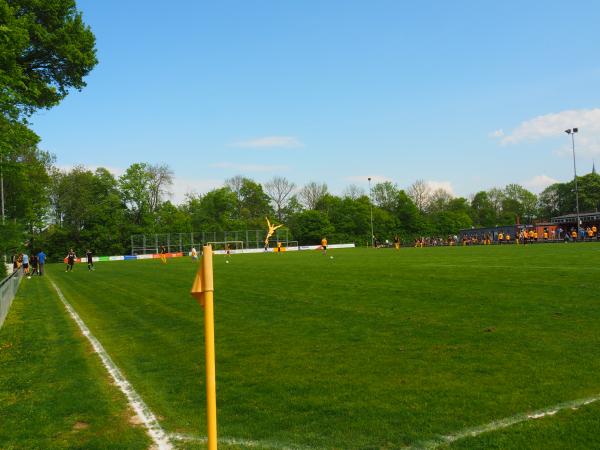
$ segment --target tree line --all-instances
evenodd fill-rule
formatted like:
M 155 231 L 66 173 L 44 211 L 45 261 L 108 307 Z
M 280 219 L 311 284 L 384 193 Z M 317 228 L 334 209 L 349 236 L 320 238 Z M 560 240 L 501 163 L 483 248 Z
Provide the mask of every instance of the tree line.
M 529 223 L 574 211 L 573 181 L 551 185 L 538 196 L 516 183 L 475 193 L 468 198 L 454 196 L 444 189 L 433 190 L 421 179 L 404 189 L 389 181 L 374 184 L 371 193 L 355 185 L 348 186 L 340 196 L 331 193 L 326 183 L 311 182 L 299 187 L 286 178 L 277 176 L 262 184 L 250 178 L 240 175 L 227 179 L 222 186 L 201 194 L 189 193 L 181 204 L 174 204 L 170 199 L 174 181 L 173 171 L 167 166 L 135 162 L 119 177 L 103 168 L 91 170 L 82 166 L 66 171 L 54 168 L 52 156 L 33 147 L 24 148 L 19 171 L 12 171 L 5 179 L 7 214 L 10 218 L 4 232 L 18 231 L 13 237 L 13 247 L 27 242 L 29 247 L 42 248 L 52 257 L 61 256 L 71 247 L 82 250 L 89 247 L 97 254 L 127 254 L 130 250 L 130 237 L 135 234 L 180 233 L 210 231 L 236 231 L 264 229 L 266 216 L 287 227 L 293 239 L 303 244 L 316 244 L 324 235 L 332 242 L 354 242 L 360 245 L 370 245 L 372 213 L 374 236 L 381 241 L 399 235 L 404 245 L 421 236 L 447 237 L 464 228 Z M 600 205 L 600 176 L 592 173 L 578 178 L 581 210 L 597 210 Z

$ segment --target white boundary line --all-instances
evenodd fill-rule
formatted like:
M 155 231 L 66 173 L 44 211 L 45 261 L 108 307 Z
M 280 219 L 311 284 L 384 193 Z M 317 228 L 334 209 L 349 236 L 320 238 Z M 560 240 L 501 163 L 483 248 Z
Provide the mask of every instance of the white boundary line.
M 260 441 L 250 440 L 228 437 L 220 437 L 217 442 L 227 445 L 236 445 L 245 448 L 257 448 L 275 450 L 316 450 L 316 448 L 282 444 L 272 441 Z M 191 441 L 203 443 L 207 443 L 207 437 L 203 436 L 197 436 L 192 434 L 176 433 L 172 433 L 168 436 L 174 441 Z
M 143 422 L 150 436 L 159 450 L 169 450 L 173 449 L 168 436 L 162 428 L 153 412 L 152 412 L 112 360 L 101 344 L 90 331 L 83 321 L 66 299 L 61 291 L 55 283 L 50 278 L 50 282 L 69 314 L 79 327 L 83 335 L 88 339 L 115 383 L 126 396 L 130 405 Z
M 490 432 L 506 428 L 526 421 L 533 420 L 555 415 L 559 411 L 567 409 L 577 410 L 581 407 L 595 402 L 600 401 L 600 395 L 561 403 L 556 405 L 542 409 L 527 413 L 522 413 L 506 418 L 493 421 L 487 424 L 472 428 L 468 428 L 453 434 L 440 436 L 416 446 L 410 448 L 414 450 L 420 449 L 425 450 L 432 450 L 436 449 L 442 445 L 449 444 L 468 437 L 475 437 L 484 433 Z

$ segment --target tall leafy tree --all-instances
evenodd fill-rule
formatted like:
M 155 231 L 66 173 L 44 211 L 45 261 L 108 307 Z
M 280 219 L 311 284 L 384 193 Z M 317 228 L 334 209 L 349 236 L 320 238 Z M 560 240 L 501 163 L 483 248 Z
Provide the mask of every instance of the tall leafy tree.
M 311 210 L 305 210 L 296 215 L 291 221 L 290 225 L 290 229 L 295 239 L 299 241 L 300 244 L 312 244 L 319 243 L 322 237 L 327 236 L 334 232 L 335 229 L 330 222 L 327 214 L 321 211 Z
M 537 196 L 523 187 L 517 184 L 508 184 L 504 190 L 504 195 L 503 210 L 517 215 L 526 221 L 530 222 L 538 216 L 537 205 L 538 201 Z M 507 199 L 512 206 L 506 209 Z
M 489 197 L 488 193 L 484 191 L 479 191 L 472 197 L 470 211 L 473 222 L 476 226 L 485 227 L 490 227 L 496 225 L 497 219 L 497 212 L 495 207 Z
M 0 222 L 0 226 L 8 227 L 3 231 L 5 242 L 13 242 L 31 241 L 34 233 L 44 226 L 49 206 L 49 192 L 50 178 L 48 173 L 54 161 L 52 155 L 39 149 L 37 145 L 39 138 L 22 123 L 12 123 L 0 116 L 0 170 L 3 179 L 4 225 Z
M 270 198 L 263 190 L 262 185 L 246 178 L 243 181 L 240 191 L 240 201 L 242 218 L 247 222 L 255 224 L 256 227 L 263 225 L 265 216 L 272 214 L 272 209 L 270 205 Z
M 389 181 L 386 181 L 381 183 L 377 183 L 373 186 L 372 193 L 373 202 L 379 207 L 388 210 L 388 211 L 392 209 L 398 192 L 398 189 L 396 185 Z
M 77 167 L 67 172 L 54 171 L 53 176 L 52 214 L 53 222 L 49 227 L 42 239 L 47 248 L 54 253 L 61 253 L 70 247 L 77 248 L 82 251 L 84 246 L 96 251 L 100 250 L 106 252 L 123 252 L 131 230 L 126 219 L 126 209 L 120 197 L 116 180 L 113 175 L 104 168 L 100 168 L 93 172 L 83 167 Z
M 215 231 L 230 230 L 234 227 L 237 228 L 238 223 L 236 217 L 238 203 L 236 195 L 227 187 L 217 189 L 213 190 L 201 196 L 193 196 L 188 199 L 185 209 L 190 216 L 191 223 L 193 231 Z
M 96 64 L 95 38 L 89 27 L 85 25 L 74 0 L 0 0 L 0 33 L 2 41 L 0 48 L 0 109 L 4 117 L 14 120 L 28 116 L 36 110 L 56 106 L 68 93 L 69 89 L 82 89 L 85 85 L 84 78 Z
M 123 200 L 128 207 L 132 218 L 135 224 L 140 225 L 146 225 L 152 222 L 154 215 L 167 195 L 172 184 L 172 179 L 173 175 L 170 169 L 165 165 L 151 165 L 147 163 L 133 163 L 119 179 L 119 186 Z

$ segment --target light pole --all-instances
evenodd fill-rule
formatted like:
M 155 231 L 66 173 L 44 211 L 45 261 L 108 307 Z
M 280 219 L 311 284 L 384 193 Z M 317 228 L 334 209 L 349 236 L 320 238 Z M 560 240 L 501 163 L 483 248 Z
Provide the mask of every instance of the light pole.
M 371 233 L 371 246 L 374 247 L 374 239 L 373 218 L 372 198 L 371 183 L 371 177 L 368 177 L 369 187 L 370 207 L 370 213 Z
M 578 132 L 578 128 L 566 129 L 565 132 L 571 136 L 572 142 L 573 161 L 574 171 L 575 190 L 576 198 L 576 209 L 577 231 L 577 240 L 580 236 L 580 214 L 579 210 L 578 189 L 578 183 L 576 171 L 575 147 L 574 142 L 574 134 Z

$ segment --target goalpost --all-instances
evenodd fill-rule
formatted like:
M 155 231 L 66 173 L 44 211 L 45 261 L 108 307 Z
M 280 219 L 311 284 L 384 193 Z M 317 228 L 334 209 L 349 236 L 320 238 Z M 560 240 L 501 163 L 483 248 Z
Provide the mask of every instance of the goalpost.
M 244 241 L 235 240 L 233 241 L 210 241 L 205 244 L 212 245 L 213 252 L 225 253 L 228 249 L 233 253 L 244 253 Z

